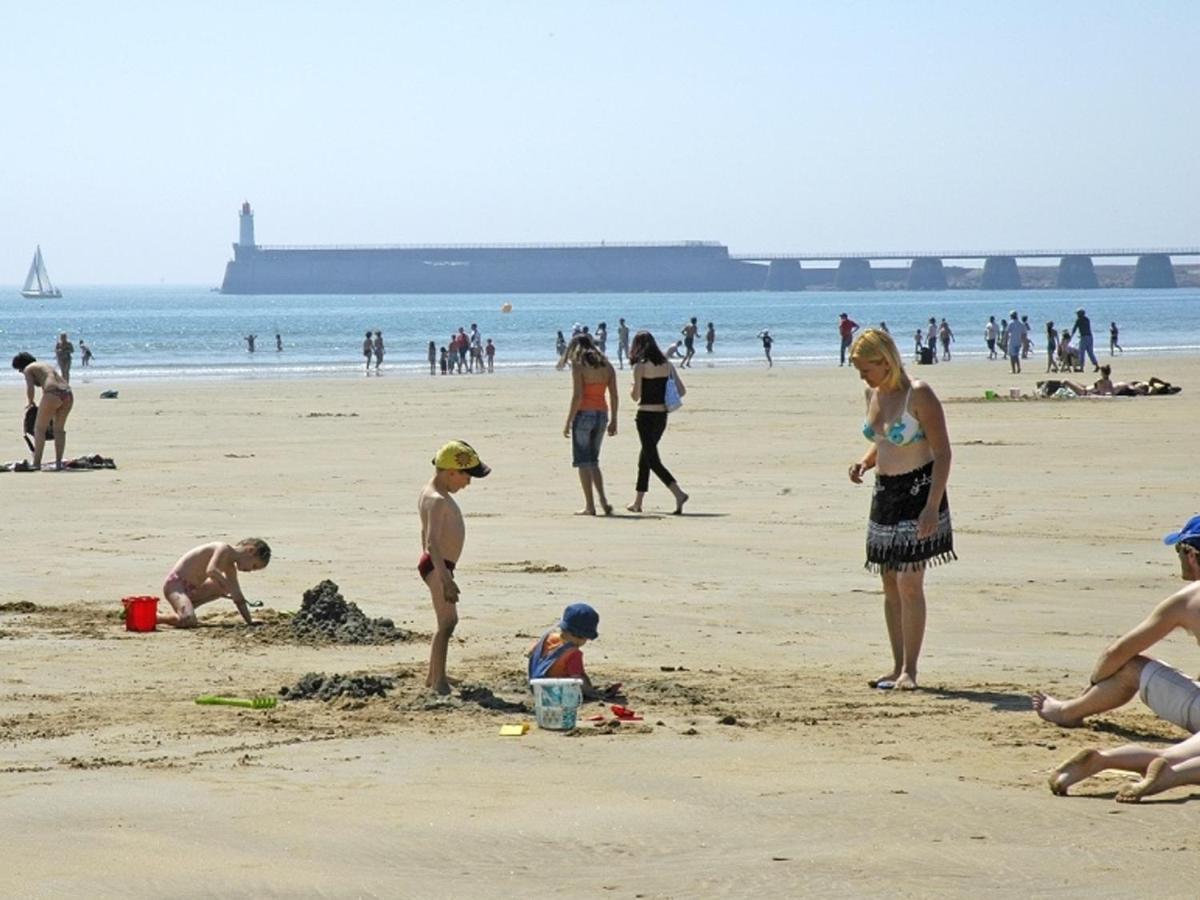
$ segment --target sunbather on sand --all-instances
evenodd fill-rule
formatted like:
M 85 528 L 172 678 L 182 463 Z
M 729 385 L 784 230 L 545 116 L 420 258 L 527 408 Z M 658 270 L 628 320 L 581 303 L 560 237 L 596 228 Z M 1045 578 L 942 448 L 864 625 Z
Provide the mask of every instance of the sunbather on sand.
M 163 595 L 172 607 L 173 612 L 160 614 L 157 619 L 158 624 L 187 628 L 195 627 L 198 623 L 195 613 L 197 607 L 223 597 L 231 598 L 247 625 L 255 625 L 248 608 L 251 604 L 243 595 L 238 579 L 237 571 L 250 572 L 264 568 L 270 561 L 271 551 L 266 542 L 258 538 L 247 538 L 236 545 L 220 542 L 213 542 L 193 548 L 181 557 L 172 568 L 163 585 Z
M 1081 396 L 1105 396 L 1114 394 L 1114 385 L 1111 379 L 1111 367 L 1103 364 L 1100 368 L 1101 377 L 1092 386 L 1084 386 L 1068 380 L 1063 380 L 1062 384 Z
M 1138 396 L 1174 394 L 1178 393 L 1183 389 L 1156 377 L 1152 377 L 1146 381 L 1116 382 L 1113 386 L 1113 392 L 1119 396 Z

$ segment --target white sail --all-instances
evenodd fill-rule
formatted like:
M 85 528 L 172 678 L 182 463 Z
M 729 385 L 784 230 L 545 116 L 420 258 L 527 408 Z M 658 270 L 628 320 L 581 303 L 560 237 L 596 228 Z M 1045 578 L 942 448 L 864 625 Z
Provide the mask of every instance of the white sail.
M 47 297 L 56 298 L 61 296 L 61 292 L 56 289 L 50 280 L 39 245 L 36 249 L 31 265 L 21 292 L 23 296 L 36 298 L 41 297 Z

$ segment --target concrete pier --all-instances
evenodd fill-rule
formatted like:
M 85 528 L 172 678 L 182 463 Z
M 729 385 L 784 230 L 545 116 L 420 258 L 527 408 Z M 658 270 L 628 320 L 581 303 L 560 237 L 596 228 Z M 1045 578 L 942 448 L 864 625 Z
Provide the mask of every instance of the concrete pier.
M 765 289 L 769 291 L 803 291 L 805 287 L 804 275 L 800 261 L 793 259 L 775 259 L 770 261 L 767 271 L 765 283 Z
M 859 258 L 840 259 L 835 278 L 835 288 L 839 290 L 874 290 L 876 286 L 869 259 Z
M 1021 280 L 1019 270 L 1015 258 L 1010 256 L 986 257 L 982 273 L 980 287 L 984 290 L 1016 290 L 1021 288 Z
M 1058 269 L 1056 287 L 1067 289 L 1098 289 L 1098 282 L 1091 257 L 1080 255 L 1068 255 L 1062 257 Z
M 911 290 L 946 290 L 947 286 L 943 264 L 940 258 L 922 257 L 912 259 L 908 273 L 906 289 Z
M 1176 288 L 1177 284 L 1170 257 L 1164 254 L 1151 254 L 1138 257 L 1133 278 L 1133 288 Z

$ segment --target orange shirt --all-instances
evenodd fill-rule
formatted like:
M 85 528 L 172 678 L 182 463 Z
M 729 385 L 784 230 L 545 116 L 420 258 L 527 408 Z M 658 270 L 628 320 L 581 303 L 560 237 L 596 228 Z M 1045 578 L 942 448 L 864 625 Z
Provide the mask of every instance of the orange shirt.
M 545 677 L 554 678 L 579 678 L 584 674 L 583 657 L 581 648 L 566 651 L 552 663 Z M 565 642 L 558 631 L 552 631 L 545 639 L 543 653 L 547 655 L 553 652 Z
M 607 411 L 606 394 L 608 386 L 607 382 L 590 382 L 584 381 L 579 411 Z

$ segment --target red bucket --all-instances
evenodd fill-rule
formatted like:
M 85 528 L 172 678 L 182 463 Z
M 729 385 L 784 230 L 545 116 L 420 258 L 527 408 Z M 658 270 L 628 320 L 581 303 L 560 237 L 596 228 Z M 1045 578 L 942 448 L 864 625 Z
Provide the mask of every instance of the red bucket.
M 127 631 L 142 632 L 156 631 L 157 610 L 158 598 L 150 596 L 132 596 L 121 599 L 126 611 L 125 622 Z

